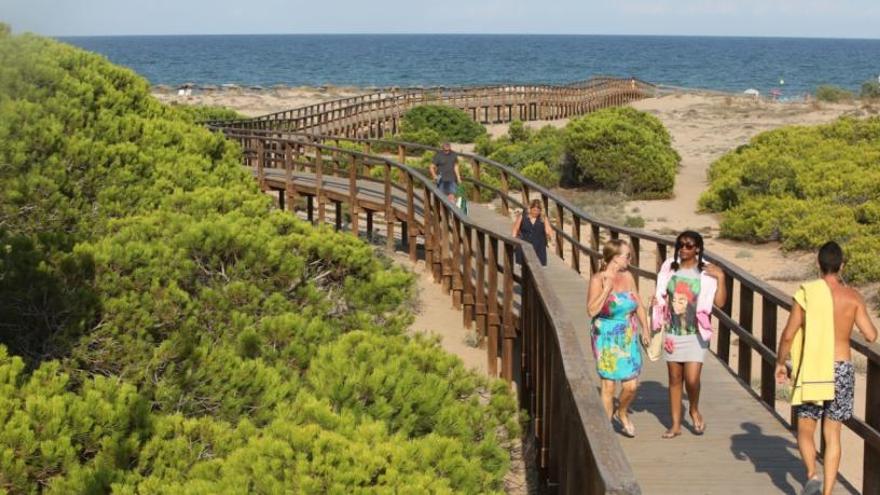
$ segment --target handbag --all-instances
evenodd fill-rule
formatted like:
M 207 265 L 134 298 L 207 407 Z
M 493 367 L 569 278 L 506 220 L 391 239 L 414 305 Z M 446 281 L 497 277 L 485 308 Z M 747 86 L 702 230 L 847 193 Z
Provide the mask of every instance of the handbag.
M 653 326 L 651 322 L 651 316 L 649 316 L 649 326 L 652 328 L 649 341 L 647 346 L 645 346 L 646 353 L 650 361 L 656 361 L 660 359 L 662 353 L 664 337 L 665 337 L 665 326 L 657 330 L 653 330 Z
M 468 200 L 467 200 L 464 188 L 459 184 L 456 191 L 456 206 L 461 210 L 463 214 L 468 215 Z

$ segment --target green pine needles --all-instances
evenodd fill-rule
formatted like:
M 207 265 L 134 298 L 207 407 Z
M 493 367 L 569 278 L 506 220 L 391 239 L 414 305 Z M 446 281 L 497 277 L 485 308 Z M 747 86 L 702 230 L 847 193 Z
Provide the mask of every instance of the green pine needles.
M 880 281 L 880 139 L 880 118 L 874 117 L 868 119 L 842 118 L 830 124 L 810 127 L 790 126 L 759 134 L 745 145 L 715 161 L 709 171 L 710 186 L 700 199 L 700 206 L 707 211 L 723 212 L 722 236 L 755 242 L 779 241 L 785 249 L 813 249 L 830 240 L 841 242 L 848 253 L 847 276 L 850 281 L 859 283 Z
M 378 257 L 370 246 L 349 235 L 310 225 L 274 208 L 241 164 L 238 146 L 192 123 L 202 117 L 221 115 L 217 110 L 191 111 L 162 105 L 150 97 L 146 80 L 95 55 L 33 35 L 12 36 L 0 30 L 0 296 L 0 493 L 453 493 L 499 492 L 509 464 L 508 445 L 518 434 L 516 406 L 506 386 L 474 375 L 432 341 L 404 336 L 412 316 L 405 308 L 413 296 L 411 275 Z

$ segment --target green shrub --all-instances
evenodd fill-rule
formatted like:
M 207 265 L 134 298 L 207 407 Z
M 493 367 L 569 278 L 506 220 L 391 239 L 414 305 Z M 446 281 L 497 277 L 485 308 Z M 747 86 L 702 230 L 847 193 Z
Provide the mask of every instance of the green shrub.
M 578 184 L 620 191 L 629 195 L 649 194 L 654 196 L 671 194 L 680 157 L 671 145 L 671 138 L 659 119 L 644 112 L 626 107 L 605 109 L 571 121 L 564 130 L 564 149 L 571 158 L 567 176 L 572 177 Z
M 876 99 L 880 98 L 880 81 L 871 80 L 865 82 L 861 85 L 860 94 L 860 98 L 865 99 Z
M 508 136 L 511 142 L 523 142 L 528 141 L 531 135 L 530 129 L 526 127 L 522 121 L 518 120 L 514 120 L 510 122 L 508 130 Z
M 436 346 L 402 336 L 414 316 L 406 309 L 412 298 L 413 275 L 396 268 L 354 236 L 314 226 L 274 208 L 241 164 L 239 146 L 193 123 L 195 116 L 152 99 L 146 80 L 99 57 L 35 35 L 0 35 L 0 231 L 0 491 L 15 493 L 83 493 L 362 492 L 498 492 L 507 466 L 506 448 L 516 432 L 513 400 L 503 384 L 479 380 Z M 338 383 L 339 350 L 360 348 L 361 343 L 382 356 L 383 348 L 403 370 L 393 388 L 369 380 L 391 372 L 371 355 L 348 356 L 344 366 L 362 370 L 361 359 L 376 371 Z M 332 394 L 345 386 L 374 392 L 396 408 L 395 414 Z M 430 390 L 437 394 L 431 408 L 421 402 Z M 398 391 L 417 390 L 418 400 Z
M 837 86 L 831 85 L 821 85 L 816 88 L 815 95 L 817 100 L 834 103 L 842 101 L 851 100 L 853 96 L 852 92 Z
M 462 110 L 452 107 L 440 105 L 422 105 L 409 110 L 404 114 L 401 125 L 401 135 L 407 135 L 428 129 L 435 131 L 440 136 L 439 141 L 449 141 L 463 143 L 470 143 L 487 132 L 483 126 L 475 122 Z
M 232 109 L 222 106 L 200 105 L 187 105 L 171 104 L 171 107 L 176 109 L 188 120 L 192 122 L 196 122 L 222 120 L 245 119 L 248 117 Z
M 539 161 L 526 166 L 521 170 L 523 176 L 547 188 L 557 187 L 559 181 L 559 175 L 551 171 L 544 162 Z
M 443 136 L 435 129 L 424 127 L 425 128 L 411 129 L 407 129 L 395 135 L 394 140 L 403 142 L 426 145 L 426 146 L 439 147 L 444 140 Z
M 721 236 L 754 242 L 779 241 L 785 249 L 813 249 L 830 240 L 837 240 L 843 244 L 851 260 L 847 265 L 849 279 L 855 282 L 879 281 L 880 227 L 880 143 L 880 117 L 862 120 L 842 118 L 830 124 L 811 127 L 792 126 L 763 133 L 753 138 L 749 144 L 725 155 L 712 164 L 708 174 L 710 185 L 700 198 L 700 205 L 704 210 L 723 213 Z

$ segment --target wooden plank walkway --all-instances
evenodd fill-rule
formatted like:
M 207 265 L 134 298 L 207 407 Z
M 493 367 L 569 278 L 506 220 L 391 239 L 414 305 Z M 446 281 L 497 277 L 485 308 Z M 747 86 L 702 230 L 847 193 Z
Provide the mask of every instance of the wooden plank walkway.
M 620 437 L 621 444 L 644 494 L 716 494 L 747 493 L 751 495 L 800 493 L 804 475 L 794 436 L 711 352 L 707 357 L 702 374 L 701 409 L 706 422 L 705 435 L 695 436 L 690 428 L 686 399 L 683 407 L 685 420 L 683 435 L 673 439 L 662 439 L 661 435 L 670 424 L 665 363 L 645 361 L 639 390 L 630 416 L 637 429 L 637 438 Z M 554 255 L 551 251 L 546 269 L 555 283 L 556 293 L 581 337 L 578 341 L 586 354 L 591 355 L 586 304 L 587 280 Z M 512 224 L 508 218 L 482 205 L 471 204 L 469 217 L 488 230 L 509 235 Z M 324 189 L 346 198 L 348 185 L 345 178 L 324 176 Z M 372 202 L 384 193 L 381 183 L 359 182 L 359 192 Z M 298 171 L 297 186 L 314 185 L 313 175 Z M 859 494 L 839 481 L 834 494 Z M 649 298 L 651 283 L 642 283 L 643 301 Z M 394 207 L 406 209 L 406 201 L 395 197 Z M 283 180 L 283 176 L 267 170 L 273 181 Z

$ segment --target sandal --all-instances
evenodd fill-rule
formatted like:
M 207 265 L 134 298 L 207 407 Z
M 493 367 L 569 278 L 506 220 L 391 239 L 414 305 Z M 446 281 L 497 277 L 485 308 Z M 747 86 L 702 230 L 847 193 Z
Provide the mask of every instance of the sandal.
M 617 412 L 612 415 L 612 419 L 619 423 L 623 431 L 622 432 L 624 435 L 630 438 L 635 438 L 635 428 L 634 424 L 630 421 L 629 424 L 625 424 L 622 420 Z
M 697 435 L 703 435 L 705 431 L 706 425 L 701 414 L 700 415 L 700 419 L 699 423 L 692 415 L 691 417 L 693 425 L 694 433 Z
M 676 431 L 668 430 L 660 436 L 662 437 L 660 438 L 667 439 L 671 439 L 681 435 L 681 431 Z

